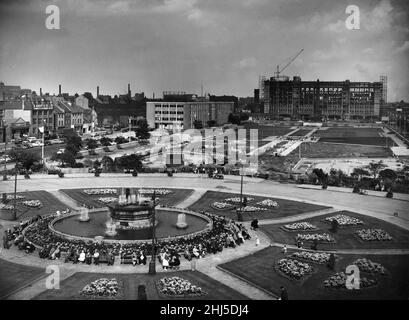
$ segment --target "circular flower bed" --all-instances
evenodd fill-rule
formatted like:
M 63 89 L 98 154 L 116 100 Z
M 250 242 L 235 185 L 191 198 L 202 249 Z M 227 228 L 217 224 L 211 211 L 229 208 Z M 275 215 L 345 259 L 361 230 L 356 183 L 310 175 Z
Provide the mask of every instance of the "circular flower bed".
M 379 263 L 377 263 L 365 258 L 361 258 L 354 261 L 353 264 L 357 266 L 361 272 L 374 273 L 386 274 L 386 269 Z
M 393 239 L 392 238 L 387 232 L 382 229 L 361 229 L 356 232 L 359 238 L 360 238 L 365 241 L 390 241 Z
M 305 251 L 301 251 L 299 252 L 294 252 L 291 256 L 292 258 L 301 259 L 320 264 L 324 264 L 329 262 L 330 256 L 330 254 L 328 253 L 309 252 Z
M 229 198 L 226 198 L 224 201 L 236 204 L 240 204 L 240 197 L 233 197 Z M 248 202 L 253 200 L 255 199 L 251 197 L 247 197 L 247 200 Z M 244 197 L 245 198 L 243 195 L 242 201 L 244 201 Z
M 108 297 L 114 297 L 118 295 L 119 287 L 118 281 L 114 278 L 113 279 L 101 278 L 87 285 L 81 290 L 80 294 L 86 296 L 92 296 L 99 297 L 103 296 Z
M 277 266 L 278 270 L 285 274 L 287 276 L 293 279 L 299 280 L 300 279 L 304 276 L 308 274 L 312 273 L 313 269 L 309 264 L 298 261 L 294 259 L 281 259 L 277 262 Z
M 175 276 L 173 277 L 169 277 L 163 278 L 157 282 L 158 290 L 163 294 L 170 296 L 184 296 L 188 295 L 199 296 L 206 294 L 202 289 L 202 288 L 194 285 L 189 281 L 179 277 Z
M 297 235 L 296 239 L 304 241 L 314 241 L 316 240 L 320 242 L 335 242 L 334 238 L 329 235 L 329 234 L 324 233 L 322 234 L 297 234 Z
M 118 199 L 114 197 L 101 197 L 97 199 L 99 201 L 105 204 L 108 204 L 113 203 L 118 201 Z
M 277 202 L 270 199 L 265 199 L 265 200 L 258 202 L 257 201 L 257 205 L 260 205 L 274 208 L 278 208 L 279 206 Z
M 172 191 L 167 189 L 140 189 L 137 191 L 141 194 L 153 194 L 155 192 L 156 195 L 167 195 L 171 193 L 172 193 Z
M 22 202 L 24 205 L 32 208 L 37 208 L 41 207 L 42 204 L 40 200 L 26 200 Z
M 344 272 L 339 272 L 341 273 L 336 273 L 335 275 L 324 281 L 324 286 L 328 288 L 346 288 L 346 284 L 347 276 Z M 364 277 L 360 277 L 360 288 L 364 288 L 371 287 L 377 285 L 377 283 L 376 279 L 369 279 Z
M 227 210 L 232 209 L 235 207 L 231 204 L 226 202 L 214 202 L 211 204 L 211 208 L 212 207 L 218 210 Z
M 316 226 L 311 224 L 307 222 L 297 222 L 299 223 L 295 223 L 284 225 L 283 228 L 290 231 L 301 231 L 316 230 L 317 228 Z
M 339 214 L 337 215 L 325 218 L 325 222 L 330 222 L 330 223 L 334 220 L 336 220 L 340 226 L 348 226 L 361 225 L 365 223 L 362 220 L 352 217 L 345 215 Z
M 84 189 L 83 192 L 88 195 L 100 195 L 113 194 L 117 194 L 117 190 L 115 189 L 105 188 L 103 189 Z

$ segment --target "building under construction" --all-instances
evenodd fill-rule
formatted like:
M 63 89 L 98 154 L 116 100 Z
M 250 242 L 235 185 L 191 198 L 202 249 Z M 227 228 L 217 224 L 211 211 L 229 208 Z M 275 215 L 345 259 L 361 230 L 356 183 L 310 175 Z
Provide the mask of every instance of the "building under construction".
M 264 112 L 274 119 L 285 118 L 308 120 L 343 119 L 343 120 L 354 119 L 378 119 L 380 116 L 380 108 L 385 103 L 386 95 L 386 81 L 372 82 L 330 81 L 302 81 L 300 77 L 296 76 L 291 80 L 287 77 L 281 75 L 279 78 L 273 77 L 269 79 L 260 79 L 260 101 L 264 106 Z

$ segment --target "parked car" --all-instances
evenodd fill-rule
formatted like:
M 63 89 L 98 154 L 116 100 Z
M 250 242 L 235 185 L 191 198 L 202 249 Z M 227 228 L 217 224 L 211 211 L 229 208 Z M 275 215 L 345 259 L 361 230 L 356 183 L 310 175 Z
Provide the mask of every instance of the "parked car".
M 36 140 L 31 143 L 32 147 L 39 147 L 44 145 L 42 141 L 40 140 Z
M 7 163 L 12 161 L 11 157 L 8 156 L 8 155 L 4 155 L 0 157 L 0 163 Z
M 222 180 L 224 179 L 224 176 L 221 174 L 215 174 L 213 177 L 213 179 L 217 179 Z
M 27 139 L 28 143 L 29 141 L 30 143 L 35 141 L 36 140 L 38 139 L 35 137 L 28 137 Z

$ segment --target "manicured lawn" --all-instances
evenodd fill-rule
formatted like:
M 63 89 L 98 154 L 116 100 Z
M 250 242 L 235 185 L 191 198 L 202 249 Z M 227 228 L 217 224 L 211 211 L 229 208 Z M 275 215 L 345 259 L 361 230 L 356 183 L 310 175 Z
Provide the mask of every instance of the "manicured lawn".
M 334 158 L 367 157 L 371 158 L 386 157 L 390 157 L 393 155 L 391 149 L 381 146 L 367 146 L 359 145 L 343 144 L 325 143 L 320 141 L 315 143 L 306 142 L 302 143 L 301 148 L 301 154 L 303 158 Z M 299 152 L 298 148 L 291 153 L 298 156 Z
M 150 276 L 146 274 L 116 274 L 86 273 L 78 272 L 61 283 L 61 290 L 48 290 L 43 292 L 34 299 L 39 300 L 51 300 L 59 299 L 66 300 L 85 299 L 79 293 L 86 285 L 100 278 L 116 278 L 120 284 L 121 290 L 116 299 L 134 300 L 138 299 L 137 293 L 139 285 L 145 285 L 148 300 L 166 300 L 170 299 L 179 300 L 244 300 L 248 298 L 245 296 L 198 271 L 182 271 L 178 272 L 174 272 L 158 273 L 154 276 Z M 165 277 L 171 277 L 177 276 L 185 279 L 200 287 L 208 294 L 198 297 L 174 298 L 170 298 L 161 294 L 157 289 L 155 283 L 159 280 Z
M 62 189 L 60 191 L 82 204 L 84 204 L 88 206 L 98 208 L 106 206 L 97 200 L 98 198 L 103 197 L 117 197 L 117 195 L 88 195 L 82 192 L 84 189 Z M 174 206 L 183 200 L 190 195 L 193 190 L 189 189 L 169 189 L 173 192 L 165 196 L 157 195 L 160 199 L 159 204 L 169 206 Z M 121 193 L 121 189 L 118 189 L 118 195 L 120 191 Z M 112 188 L 111 186 L 106 188 Z
M 4 299 L 15 291 L 32 282 L 36 280 L 41 278 L 41 276 L 45 275 L 45 270 L 41 268 L 33 267 L 26 266 L 13 263 L 0 259 L 0 300 Z
M 322 300 L 343 299 L 402 299 L 407 300 L 409 296 L 409 255 L 339 255 L 336 265 L 335 270 L 329 270 L 326 265 L 321 265 L 309 263 L 314 269 L 312 274 L 300 280 L 292 280 L 283 276 L 275 270 L 274 266 L 276 261 L 284 257 L 281 248 L 269 247 L 246 257 L 231 261 L 218 266 L 276 295 L 280 295 L 280 286 L 284 286 L 288 290 L 289 299 L 298 300 L 305 299 L 309 300 L 316 299 Z M 341 271 L 345 272 L 346 267 L 359 258 L 367 258 L 374 262 L 380 263 L 385 267 L 387 271 L 386 275 L 370 275 L 361 271 L 361 277 L 374 278 L 378 279 L 378 285 L 374 287 L 357 290 L 337 289 L 324 287 L 323 282 L 336 273 Z M 294 252 L 296 250 L 288 250 L 287 256 Z
M 321 206 L 307 203 L 287 200 L 283 199 L 260 197 L 261 196 L 243 195 L 245 196 L 254 198 L 254 200 L 248 202 L 249 206 L 263 207 L 260 205 L 256 205 L 257 202 L 267 199 L 271 199 L 275 201 L 279 204 L 279 208 L 270 208 L 266 211 L 251 213 L 243 212 L 243 218 L 246 222 L 256 218 L 260 220 L 265 219 L 269 219 L 283 217 L 300 214 L 301 213 L 324 209 L 329 207 Z M 232 219 L 237 219 L 236 209 L 224 210 L 218 210 L 209 206 L 214 202 L 223 202 L 225 198 L 238 197 L 241 195 L 222 192 L 207 191 L 199 200 L 189 207 L 191 209 L 197 211 L 203 210 Z
M 257 129 L 258 131 L 258 137 L 259 139 L 263 139 L 270 136 L 282 136 L 292 131 L 293 131 L 292 127 L 280 126 L 264 126 L 255 124 L 251 123 L 253 124 L 246 124 L 245 127 L 247 129 Z M 249 135 L 250 130 L 247 130 Z
M 23 199 L 17 199 L 17 218 L 22 220 L 38 215 L 45 215 L 54 213 L 58 210 L 64 210 L 68 207 L 51 194 L 45 191 L 28 191 L 24 192 L 18 192 L 17 194 L 26 197 Z M 38 208 L 31 208 L 24 205 L 21 202 L 25 200 L 41 200 L 42 206 Z M 10 219 L 13 212 L 12 210 L 6 210 L 2 209 L 4 210 L 0 210 L 0 218 L 8 220 Z M 13 199 L 7 204 L 13 205 Z
M 369 145 L 384 146 L 388 145 L 390 147 L 394 145 L 394 143 L 392 139 L 381 136 L 382 130 L 375 128 L 354 128 L 346 127 L 344 128 L 330 128 L 327 130 L 318 131 L 316 134 L 320 138 L 320 142 L 346 143 L 344 144 L 356 144 Z
M 299 130 L 289 136 L 303 136 L 307 134 L 313 130 L 314 129 L 301 129 Z
M 299 221 L 297 222 L 306 221 L 316 226 L 320 229 L 316 231 L 289 232 L 285 231 L 281 228 L 284 224 L 270 225 L 262 225 L 261 228 L 273 241 L 278 243 L 295 244 L 295 238 L 299 232 L 301 234 L 325 233 L 329 234 L 336 239 L 336 243 L 319 243 L 318 248 L 320 250 L 353 249 L 388 248 L 409 248 L 409 231 L 387 222 L 371 217 L 347 211 L 338 212 Z M 322 221 L 327 217 L 336 215 L 337 214 L 342 214 L 360 219 L 365 224 L 357 226 L 341 226 L 335 234 L 330 231 L 331 225 Z M 363 241 L 354 234 L 359 229 L 384 229 L 393 239 L 390 241 Z M 303 245 L 307 248 L 310 248 L 310 242 Z

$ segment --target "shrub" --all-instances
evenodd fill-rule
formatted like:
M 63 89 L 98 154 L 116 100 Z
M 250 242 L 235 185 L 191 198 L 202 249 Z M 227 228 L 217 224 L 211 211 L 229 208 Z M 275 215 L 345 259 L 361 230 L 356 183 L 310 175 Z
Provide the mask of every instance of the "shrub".
M 58 174 L 58 175 L 60 178 L 64 178 L 64 173 L 60 171 Z
M 353 193 L 359 193 L 360 192 L 360 188 L 358 186 L 354 186 L 353 189 Z
M 84 158 L 85 157 L 81 154 L 79 154 L 74 158 L 80 160 Z
M 386 197 L 389 198 L 393 198 L 393 192 L 392 191 L 388 191 L 386 194 Z
M 136 177 L 137 175 L 138 177 L 138 173 L 135 169 L 132 173 L 132 176 Z
M 328 186 L 325 184 L 323 184 L 322 187 L 322 189 L 326 190 Z
M 103 149 L 104 152 L 111 152 L 111 151 L 108 146 L 105 146 Z

